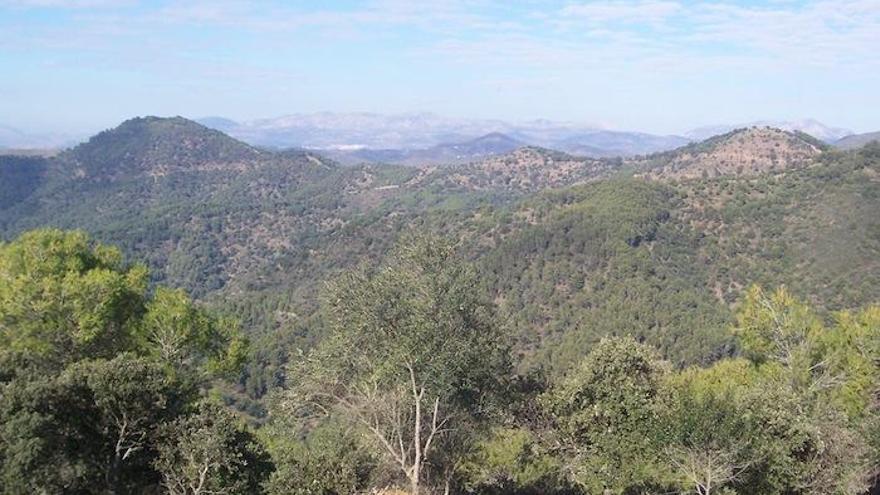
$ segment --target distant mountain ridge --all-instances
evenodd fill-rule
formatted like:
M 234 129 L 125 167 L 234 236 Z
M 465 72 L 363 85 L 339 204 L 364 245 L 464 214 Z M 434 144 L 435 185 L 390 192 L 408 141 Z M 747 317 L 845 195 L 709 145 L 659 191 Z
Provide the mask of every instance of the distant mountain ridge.
M 515 123 L 486 119 L 459 119 L 447 118 L 428 113 L 385 115 L 370 113 L 326 113 L 298 114 L 271 119 L 263 119 L 240 123 L 221 117 L 210 117 L 197 120 L 202 124 L 222 131 L 253 145 L 280 148 L 298 147 L 333 152 L 344 161 L 360 155 L 367 161 L 382 161 L 398 163 L 410 163 L 426 150 L 433 149 L 433 155 L 440 151 L 437 147 L 473 147 L 472 142 L 494 135 L 496 141 L 503 135 L 505 141 L 554 149 L 577 155 L 594 157 L 625 156 L 668 150 L 688 143 L 689 139 L 679 136 L 661 136 L 637 132 L 613 131 L 595 125 L 539 120 Z M 465 151 L 462 155 L 481 155 Z
M 646 133 L 603 130 L 568 137 L 558 143 L 553 148 L 572 154 L 584 156 L 599 157 L 627 156 L 641 154 L 648 154 L 670 150 L 688 144 L 692 140 L 679 136 L 660 136 Z
M 876 141 L 880 142 L 880 131 L 875 132 L 850 135 L 838 140 L 839 141 L 834 142 L 834 146 L 841 149 L 854 149 L 862 147 L 871 142 Z
M 9 149 L 25 150 L 34 149 L 44 149 L 57 148 L 70 145 L 77 141 L 76 137 L 67 134 L 53 133 L 32 133 L 24 131 L 12 126 L 0 124 L 0 150 Z
M 374 149 L 366 148 L 321 150 L 321 153 L 344 164 L 373 163 L 391 163 L 418 166 L 466 163 L 488 157 L 508 153 L 527 144 L 500 133 L 492 133 L 467 141 L 456 143 L 445 143 L 423 149 Z

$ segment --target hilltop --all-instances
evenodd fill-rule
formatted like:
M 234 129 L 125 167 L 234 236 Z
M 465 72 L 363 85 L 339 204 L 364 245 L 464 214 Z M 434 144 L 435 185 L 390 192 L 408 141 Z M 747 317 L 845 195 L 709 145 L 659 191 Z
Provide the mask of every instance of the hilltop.
M 737 129 L 753 127 L 770 127 L 784 130 L 790 132 L 799 132 L 808 134 L 826 143 L 832 143 L 852 133 L 850 130 L 838 127 L 830 126 L 811 118 L 792 121 L 772 120 L 763 120 L 746 123 L 704 126 L 685 132 L 684 136 L 695 141 L 701 141 L 717 135 L 725 134 Z
M 565 153 L 534 147 L 524 147 L 502 155 L 489 157 L 472 163 L 455 167 L 424 169 L 409 185 L 428 185 L 475 191 L 498 190 L 510 192 L 535 191 L 587 182 L 607 175 L 620 166 L 621 161 L 592 159 L 572 156 Z
M 58 158 L 65 163 L 65 171 L 79 178 L 99 180 L 129 179 L 137 175 L 164 176 L 173 172 L 204 170 L 221 167 L 244 167 L 262 158 L 260 151 L 226 135 L 181 117 L 168 118 L 142 117 L 126 121 L 115 128 L 100 133 L 83 143 L 61 154 Z
M 821 154 L 825 145 L 803 133 L 794 133 L 768 127 L 752 127 L 733 131 L 676 150 L 651 157 L 645 163 L 647 170 L 645 176 L 656 179 L 675 180 L 729 176 L 753 176 L 770 172 L 778 172 L 808 166 Z

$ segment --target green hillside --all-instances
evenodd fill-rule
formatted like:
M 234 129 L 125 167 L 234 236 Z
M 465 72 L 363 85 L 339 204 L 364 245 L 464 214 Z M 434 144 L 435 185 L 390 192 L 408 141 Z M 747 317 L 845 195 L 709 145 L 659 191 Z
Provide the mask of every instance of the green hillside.
M 546 150 L 526 149 L 478 163 L 438 169 L 419 169 L 379 165 L 344 167 L 308 152 L 275 153 L 258 150 L 184 119 L 134 119 L 46 162 L 4 158 L 4 184 L 23 183 L 5 198 L 0 220 L 5 238 L 41 225 L 84 229 L 100 240 L 120 245 L 131 259 L 145 260 L 152 268 L 153 281 L 186 288 L 197 297 L 239 317 L 253 335 L 266 335 L 267 346 L 284 357 L 286 345 L 310 345 L 323 331 L 315 312 L 323 284 L 342 270 L 381 261 L 402 234 L 417 230 L 456 239 L 458 250 L 478 266 L 484 291 L 496 301 L 508 331 L 515 337 L 522 368 L 542 366 L 560 374 L 606 334 L 629 334 L 656 347 L 676 364 L 703 363 L 733 351 L 726 332 L 737 296 L 750 284 L 785 285 L 823 309 L 831 310 L 880 300 L 880 239 L 877 147 L 850 152 L 823 151 L 795 134 L 763 130 L 735 132 L 680 152 L 630 161 L 578 159 Z M 790 155 L 797 162 L 741 175 L 718 175 L 718 170 L 736 170 L 736 164 L 712 165 L 713 153 L 743 160 L 764 157 L 772 149 L 779 161 Z M 689 173 L 641 177 L 645 170 L 657 170 L 658 164 L 682 163 Z M 698 173 L 701 166 L 712 166 L 712 174 Z
M 260 151 L 183 119 L 136 119 L 52 158 L 0 157 L 0 397 L 0 493 L 157 493 L 171 486 L 205 486 L 211 493 L 322 494 L 381 493 L 382 487 L 408 487 L 409 493 L 522 494 L 659 493 L 742 493 L 864 494 L 877 485 L 880 363 L 880 145 L 835 152 L 797 135 L 769 129 L 739 131 L 672 153 L 627 160 L 591 160 L 531 147 L 471 164 L 419 169 L 381 165 L 345 167 L 306 151 Z
M 10 155 L 0 155 L 0 176 L 3 180 L 0 184 L 0 210 L 4 210 L 12 207 L 28 198 L 40 185 L 46 171 L 46 160 L 39 157 L 29 157 Z

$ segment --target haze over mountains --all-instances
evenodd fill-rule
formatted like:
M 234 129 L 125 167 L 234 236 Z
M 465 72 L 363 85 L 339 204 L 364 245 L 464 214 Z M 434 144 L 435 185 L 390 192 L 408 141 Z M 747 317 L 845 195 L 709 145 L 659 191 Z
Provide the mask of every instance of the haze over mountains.
M 855 149 L 863 146 L 873 141 L 880 141 L 880 131 L 868 133 L 858 134 L 851 135 L 839 140 L 840 141 L 835 142 L 835 146 L 842 149 Z
M 826 125 L 813 119 L 794 121 L 778 121 L 766 120 L 746 123 L 706 126 L 683 132 L 679 135 L 657 135 L 643 132 L 609 129 L 599 125 L 559 122 L 543 119 L 520 122 L 508 122 L 497 119 L 477 119 L 449 118 L 430 113 L 379 114 L 373 113 L 342 113 L 322 112 L 240 122 L 221 117 L 209 117 L 196 120 L 207 127 L 218 130 L 254 146 L 276 149 L 301 148 L 315 150 L 344 164 L 369 163 L 394 163 L 408 165 L 428 165 L 464 163 L 506 153 L 523 146 L 535 146 L 592 158 L 643 155 L 670 150 L 739 128 L 761 126 L 804 132 L 827 143 L 833 143 L 852 134 L 850 130 Z M 28 133 L 9 126 L 0 126 L 0 148 L 9 150 L 56 149 L 71 146 L 86 137 L 66 134 Z
M 79 141 L 78 137 L 59 133 L 32 133 L 24 131 L 12 126 L 0 124 L 0 149 L 43 149 L 56 148 L 75 145 Z
M 385 161 L 397 163 L 439 163 L 464 162 L 484 156 L 504 153 L 519 145 L 537 146 L 589 157 L 631 156 L 669 150 L 743 127 L 768 126 L 790 131 L 801 131 L 829 143 L 851 134 L 849 130 L 825 125 L 813 119 L 794 121 L 763 121 L 702 127 L 685 132 L 681 135 L 662 135 L 609 129 L 596 125 L 541 120 L 513 123 L 500 120 L 447 118 L 429 113 L 386 115 L 370 113 L 328 113 L 296 114 L 277 118 L 240 122 L 218 117 L 199 119 L 200 123 L 219 130 L 253 145 L 280 148 L 298 147 L 328 151 L 343 162 L 362 161 Z

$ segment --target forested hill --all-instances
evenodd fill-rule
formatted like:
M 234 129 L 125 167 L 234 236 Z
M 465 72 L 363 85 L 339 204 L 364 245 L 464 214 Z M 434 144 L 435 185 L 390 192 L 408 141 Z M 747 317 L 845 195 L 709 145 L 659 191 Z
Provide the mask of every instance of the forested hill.
M 559 374 L 604 335 L 627 333 L 653 345 L 676 364 L 704 362 L 732 351 L 726 332 L 737 297 L 749 284 L 784 285 L 826 311 L 880 300 L 880 148 L 872 146 L 848 152 L 828 150 L 807 136 L 770 129 L 741 130 L 672 152 L 626 160 L 577 158 L 550 150 L 527 148 L 467 165 L 418 169 L 388 165 L 337 166 L 332 160 L 304 151 L 274 152 L 257 149 L 185 119 L 145 118 L 129 121 L 53 158 L 0 157 L 0 229 L 7 240 L 27 229 L 45 225 L 84 229 L 100 240 L 119 245 L 130 259 L 147 261 L 155 282 L 186 288 L 198 298 L 237 315 L 254 335 L 266 335 L 262 353 L 244 379 L 252 396 L 261 395 L 290 347 L 309 345 L 323 330 L 315 315 L 320 288 L 340 270 L 381 260 L 403 233 L 416 230 L 455 238 L 460 253 L 477 264 L 485 293 L 497 303 L 507 329 L 515 334 L 522 367 L 544 366 Z
M 167 119 L 148 117 L 133 119 L 125 122 L 116 128 L 102 132 L 61 155 L 58 161 L 64 164 L 64 171 L 78 178 L 96 181 L 128 180 L 142 176 L 160 177 L 170 174 L 214 169 L 221 170 L 240 169 L 260 163 L 262 158 L 260 151 L 245 144 L 231 139 L 219 132 L 211 130 L 180 117 Z
M 806 134 L 799 132 L 788 132 L 768 127 L 753 127 L 734 130 L 725 134 L 712 137 L 702 142 L 691 144 L 670 152 L 662 153 L 646 158 L 649 177 L 664 179 L 688 179 L 727 176 L 740 176 L 757 175 L 769 172 L 780 172 L 788 169 L 804 167 L 813 164 L 822 151 L 828 149 L 828 145 Z

